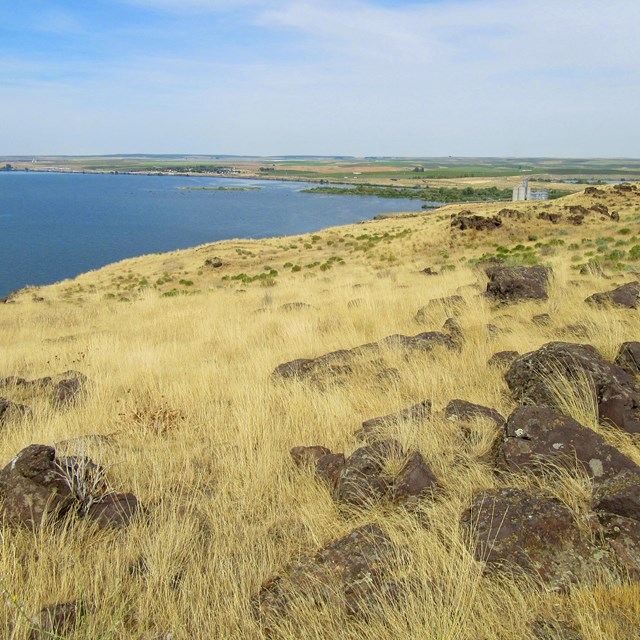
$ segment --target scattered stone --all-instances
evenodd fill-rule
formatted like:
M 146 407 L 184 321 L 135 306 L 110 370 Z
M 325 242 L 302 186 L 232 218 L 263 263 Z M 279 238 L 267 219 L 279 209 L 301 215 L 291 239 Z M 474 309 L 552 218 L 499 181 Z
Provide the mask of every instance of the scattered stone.
M 540 326 L 547 326 L 551 324 L 551 317 L 547 312 L 542 314 L 534 315 L 532 318 L 532 322 Z
M 603 190 L 596 187 L 588 187 L 584 189 L 584 194 L 587 195 L 594 197 L 601 197 L 605 195 L 606 195 L 606 191 Z
M 22 404 L 16 403 L 0 396 L 0 427 L 10 422 L 16 422 L 31 414 L 30 408 Z
M 400 422 L 420 422 L 430 418 L 432 405 L 430 400 L 425 400 L 401 411 L 383 416 L 369 419 L 362 423 L 362 427 L 353 434 L 359 440 L 369 442 L 384 434 L 385 429 L 390 425 L 396 424 Z
M 415 504 L 419 498 L 426 495 L 430 495 L 437 490 L 437 480 L 435 475 L 420 453 L 417 451 L 410 455 L 393 483 L 393 489 L 392 498 L 394 502 L 408 505 Z
M 52 638 L 59 638 L 64 637 L 73 632 L 87 607 L 79 602 L 67 602 L 48 606 L 42 609 L 34 621 L 33 628 L 29 637 L 30 640 L 48 640 Z
M 438 275 L 438 272 L 434 271 L 431 267 L 427 267 L 423 269 L 422 269 L 420 273 L 430 276 Z
M 124 528 L 129 525 L 132 520 L 139 510 L 139 504 L 137 498 L 131 493 L 109 493 L 97 502 L 93 502 L 86 512 L 86 517 L 90 520 L 97 524 L 100 529 L 115 528 Z
M 571 380 L 576 380 L 576 371 L 580 370 L 593 385 L 593 389 L 598 405 L 598 413 L 600 422 L 608 422 L 630 433 L 640 433 L 640 388 L 637 384 L 634 377 L 621 368 L 604 360 L 593 346 L 589 345 L 560 342 L 551 342 L 532 352 L 515 359 L 504 378 L 519 403 L 541 406 L 556 406 L 557 400 L 549 386 L 549 381 L 561 377 Z
M 590 209 L 596 213 L 601 214 L 599 215 L 609 216 L 609 210 L 607 206 L 601 203 L 597 203 L 593 205 L 592 205 Z
M 465 210 L 457 214 L 452 215 L 450 226 L 463 231 L 468 230 L 487 231 L 491 231 L 502 226 L 502 219 L 498 216 L 484 217 L 476 214 L 472 214 L 471 211 Z
M 389 336 L 378 342 L 365 344 L 349 350 L 340 350 L 328 353 L 312 359 L 298 359 L 278 365 L 271 375 L 282 378 L 311 378 L 323 374 L 347 374 L 352 372 L 350 364 L 355 356 L 375 354 L 383 348 L 396 348 L 410 350 L 430 351 L 436 346 L 443 346 L 449 349 L 454 349 L 455 345 L 450 336 L 440 332 L 426 332 L 413 336 L 408 336 L 397 334 Z
M 498 302 L 513 302 L 528 299 L 541 300 L 548 299 L 547 290 L 550 274 L 550 269 L 537 265 L 530 267 L 506 267 L 500 266 L 487 268 L 486 273 L 489 279 L 485 296 Z
M 331 450 L 322 446 L 298 446 L 291 449 L 290 453 L 296 465 L 301 467 L 306 466 L 314 467 L 320 458 L 327 454 L 331 454 Z
M 29 382 L 25 378 L 14 376 L 8 376 L 0 379 L 0 388 L 10 388 L 19 387 L 27 384 Z
M 336 454 L 328 453 L 317 460 L 316 465 L 316 475 L 328 484 L 332 494 L 335 492 L 340 478 L 340 474 L 346 462 L 344 454 L 340 453 Z
M 590 542 L 582 537 L 571 512 L 557 500 L 534 496 L 521 489 L 503 488 L 480 492 L 474 498 L 472 507 L 462 515 L 462 526 L 468 536 L 477 560 L 484 561 L 489 572 L 496 573 L 506 570 L 521 569 L 540 579 L 545 585 L 558 589 L 565 588 L 585 575 L 589 568 L 595 567 L 599 557 L 597 550 Z
M 401 377 L 400 371 L 394 367 L 385 367 L 375 374 L 376 379 L 382 382 L 395 381 L 400 381 Z
M 445 409 L 444 414 L 445 419 L 452 421 L 469 421 L 478 418 L 491 420 L 499 429 L 503 428 L 506 422 L 505 418 L 496 410 L 485 406 L 458 399 L 455 399 L 449 402 Z
M 442 327 L 442 331 L 449 335 L 456 345 L 461 346 L 464 341 L 464 334 L 460 325 L 456 319 L 450 316 L 445 322 Z
M 68 371 L 62 375 L 67 376 L 55 384 L 52 391 L 51 401 L 54 406 L 58 408 L 62 408 L 67 407 L 75 403 L 81 398 L 85 391 L 86 377 L 78 372 L 72 371 Z
M 57 520 L 66 514 L 75 502 L 71 491 L 55 462 L 55 450 L 51 447 L 43 445 L 30 445 L 18 453 L 0 473 L 0 499 L 2 503 L 2 510 L 7 522 L 11 524 L 22 525 L 32 529 L 40 528 L 47 515 Z
M 457 313 L 466 303 L 464 298 L 460 295 L 454 295 L 450 296 L 430 300 L 427 305 L 420 308 L 417 312 L 415 318 L 416 322 L 423 324 L 428 323 L 430 314 L 435 308 L 442 308 L 453 314 Z
M 513 209 L 504 208 L 499 211 L 497 215 L 500 217 L 513 219 L 518 220 L 526 220 L 529 216 L 525 212 Z
M 289 302 L 291 303 L 286 303 L 280 306 L 280 310 L 287 312 L 291 311 L 295 311 L 312 308 L 312 305 L 306 303 L 300 302 Z
M 512 362 L 520 356 L 519 352 L 510 350 L 502 351 L 493 354 L 487 362 L 488 366 L 499 368 L 505 368 L 511 365 Z
M 378 525 L 370 524 L 358 528 L 347 535 L 327 545 L 314 554 L 309 555 L 290 565 L 283 573 L 268 580 L 263 584 L 254 602 L 258 619 L 267 630 L 280 618 L 285 617 L 293 600 L 301 598 L 308 604 L 325 605 L 335 602 L 338 607 L 341 602 L 351 616 L 381 610 L 385 602 L 394 599 L 397 592 L 397 586 L 391 577 L 395 548 L 390 539 Z
M 538 214 L 538 219 L 551 221 L 552 224 L 557 224 L 560 220 L 562 218 L 562 214 L 556 213 L 542 212 Z
M 39 528 L 47 518 L 57 521 L 72 512 L 92 520 L 101 527 L 126 526 L 138 509 L 138 502 L 133 494 L 107 493 L 103 470 L 87 458 L 73 456 L 56 458 L 55 448 L 44 445 L 30 445 L 18 453 L 0 473 L 0 500 L 5 521 L 11 524 L 25 526 L 34 530 Z
M 213 257 L 211 258 L 207 258 L 204 263 L 205 268 L 206 267 L 214 268 L 216 269 L 222 267 L 224 263 L 223 262 L 221 258 L 217 257 Z
M 626 342 L 622 344 L 616 357 L 614 363 L 632 375 L 636 375 L 640 373 L 640 342 Z
M 585 302 L 596 305 L 608 305 L 621 308 L 636 309 L 640 306 L 640 281 L 632 281 L 610 291 L 594 294 L 585 299 Z
M 583 634 L 565 621 L 559 620 L 548 620 L 539 618 L 534 621 L 532 628 L 534 636 L 537 640 L 587 640 Z

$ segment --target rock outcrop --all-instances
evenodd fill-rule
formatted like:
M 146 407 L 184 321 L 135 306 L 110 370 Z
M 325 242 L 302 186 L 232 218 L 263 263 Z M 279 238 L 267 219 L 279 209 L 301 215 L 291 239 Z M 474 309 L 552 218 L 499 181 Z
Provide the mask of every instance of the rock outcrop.
M 621 308 L 636 309 L 640 306 L 640 281 L 632 281 L 607 292 L 595 293 L 584 300 L 588 303 L 599 306 L 608 305 Z
M 505 380 L 517 400 L 521 403 L 542 406 L 557 406 L 557 396 L 552 389 L 555 380 L 563 378 L 570 381 L 576 379 L 579 371 L 585 381 L 591 388 L 581 389 L 582 393 L 594 392 L 598 408 L 598 414 L 600 421 L 612 424 L 630 433 L 640 433 L 640 390 L 634 377 L 618 366 L 605 361 L 592 345 L 558 342 L 551 342 L 533 352 L 523 355 L 514 361 L 505 376 Z
M 505 303 L 526 300 L 546 300 L 548 296 L 547 291 L 550 275 L 550 269 L 539 265 L 529 267 L 522 266 L 518 267 L 497 266 L 486 269 L 486 273 L 489 279 L 485 296 L 492 300 Z
M 41 527 L 46 520 L 58 521 L 70 513 L 89 519 L 101 528 L 126 526 L 138 511 L 138 502 L 133 494 L 108 491 L 103 470 L 87 458 L 71 457 L 56 458 L 54 447 L 34 444 L 27 447 L 18 453 L 0 473 L 0 505 L 6 522 L 13 525 L 21 525 L 35 530 Z
M 345 606 L 348 614 L 353 615 L 363 614 L 380 609 L 385 603 L 396 599 L 398 586 L 391 576 L 396 550 L 389 537 L 378 525 L 372 524 L 357 528 L 345 536 L 328 544 L 315 553 L 306 556 L 289 566 L 279 575 L 264 582 L 254 602 L 257 618 L 267 630 L 288 612 L 292 603 L 301 598 L 308 604 Z
M 520 569 L 537 577 L 545 584 L 553 588 L 565 588 L 586 575 L 590 568 L 595 568 L 600 558 L 597 549 L 577 527 L 572 513 L 557 500 L 533 495 L 523 490 L 512 488 L 504 488 L 480 492 L 474 496 L 472 507 L 462 515 L 462 524 L 477 559 L 486 563 L 487 570 L 492 573 Z

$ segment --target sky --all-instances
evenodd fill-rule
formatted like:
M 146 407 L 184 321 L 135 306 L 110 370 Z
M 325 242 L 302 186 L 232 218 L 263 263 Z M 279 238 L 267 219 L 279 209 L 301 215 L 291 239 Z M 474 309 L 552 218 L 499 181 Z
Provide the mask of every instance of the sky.
M 586 157 L 640 157 L 640 2 L 634 0 L 181 0 L 0 0 L 0 155 L 159 153 L 274 155 Z

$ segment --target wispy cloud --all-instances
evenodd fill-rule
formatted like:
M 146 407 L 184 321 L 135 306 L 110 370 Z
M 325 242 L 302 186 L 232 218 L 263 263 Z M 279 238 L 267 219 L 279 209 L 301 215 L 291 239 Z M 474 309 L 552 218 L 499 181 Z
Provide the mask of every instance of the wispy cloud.
M 50 114 L 56 114 L 60 140 L 80 135 L 72 115 L 74 103 L 115 127 L 107 137 L 103 127 L 82 132 L 87 151 L 141 149 L 161 152 L 188 148 L 194 152 L 387 154 L 634 155 L 640 144 L 640 134 L 627 126 L 640 102 L 640 39 L 635 35 L 640 13 L 638 0 L 609 0 L 606 9 L 585 0 L 447 0 L 418 2 L 371 0 L 235 0 L 120 0 L 107 13 L 102 4 L 74 11 L 33 14 L 6 14 L 4 39 L 0 7 L 0 82 L 5 88 L 0 114 L 6 124 L 33 118 L 32 128 L 40 140 L 52 135 L 36 108 L 19 111 L 24 100 L 46 102 Z M 18 148 L 22 140 L 9 124 L 9 142 Z

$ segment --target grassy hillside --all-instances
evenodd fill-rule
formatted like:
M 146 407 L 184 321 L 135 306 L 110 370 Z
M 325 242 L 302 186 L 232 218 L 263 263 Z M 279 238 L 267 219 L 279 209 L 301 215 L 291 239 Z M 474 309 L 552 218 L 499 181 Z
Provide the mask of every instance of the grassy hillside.
M 229 241 L 129 260 L 47 287 L 25 289 L 0 308 L 1 376 L 33 379 L 74 369 L 90 378 L 85 400 L 65 410 L 52 407 L 46 394 L 36 389 L 6 388 L 0 394 L 31 407 L 32 415 L 2 428 L 0 466 L 30 443 L 57 444 L 61 453 L 86 455 L 106 466 L 112 486 L 136 493 L 146 512 L 124 531 L 95 531 L 81 521 L 36 532 L 4 526 L 1 539 L 0 584 L 6 605 L 0 614 L 7 638 L 28 638 L 31 618 L 46 604 L 82 600 L 89 605 L 73 638 L 170 639 L 268 637 L 254 615 L 252 603 L 262 584 L 296 560 L 365 523 L 379 523 L 398 547 L 397 577 L 411 580 L 401 607 L 383 604 L 364 621 L 337 605 L 317 608 L 303 601 L 269 633 L 274 638 L 531 639 L 536 619 L 564 620 L 588 640 L 628 640 L 640 624 L 640 586 L 606 570 L 565 593 L 542 589 L 523 576 L 486 577 L 462 538 L 458 521 L 476 490 L 504 485 L 486 461 L 496 433 L 492 422 L 478 419 L 466 436 L 440 414 L 451 398 L 460 398 L 493 407 L 506 416 L 516 407 L 500 371 L 485 364 L 493 353 L 504 350 L 530 351 L 553 339 L 590 343 L 611 360 L 622 342 L 639 338 L 638 310 L 592 308 L 583 302 L 586 296 L 634 279 L 640 263 L 640 197 L 607 187 L 603 196 L 576 194 L 552 203 L 507 203 L 511 213 L 495 231 L 451 230 L 450 216 L 464 209 L 489 217 L 504 209 L 504 204 L 457 205 L 422 214 L 407 214 L 297 237 Z M 295 468 L 288 451 L 296 445 L 323 445 L 348 454 L 359 446 L 353 435 L 363 420 L 397 411 L 428 398 L 434 413 L 424 424 L 397 424 L 392 434 L 409 450 L 420 450 L 444 489 L 439 500 L 423 500 L 413 510 L 382 504 L 367 511 L 338 508 L 325 487 L 308 471 Z M 440 329 L 449 314 L 443 305 L 434 305 L 418 325 L 415 313 L 432 299 L 455 294 L 465 298 L 457 317 L 466 338 L 461 350 L 406 354 L 391 345 L 346 377 L 326 377 L 318 383 L 274 379 L 270 373 L 281 363 L 380 340 L 386 336 Z M 549 300 L 499 307 L 481 297 L 487 278 L 475 262 L 483 256 L 501 256 L 509 264 L 545 264 L 554 268 Z M 580 515 L 589 497 L 579 478 L 559 475 L 544 487 Z M 591 415 L 590 425 L 640 464 L 637 442 L 625 433 L 599 427 Z M 579 227 L 567 222 L 568 207 L 587 206 L 603 203 L 619 220 L 591 213 Z M 544 312 L 552 317 L 548 325 L 532 324 L 531 317 Z M 564 214 L 556 225 L 537 216 L 555 212 Z M 597 262 L 603 268 L 580 275 L 579 266 Z M 525 488 L 540 481 L 524 475 L 518 481 Z M 419 271 L 429 265 L 439 275 L 427 276 Z M 204 264 L 219 257 L 221 267 Z

